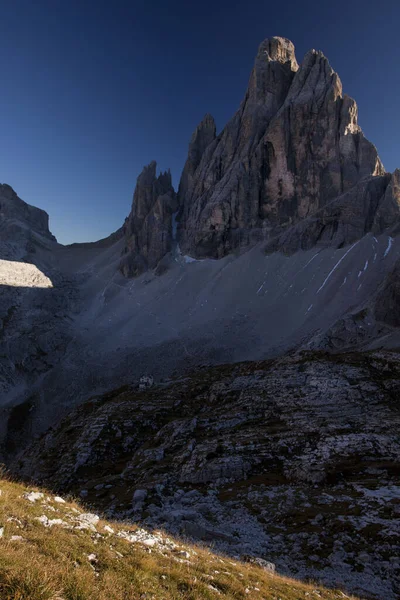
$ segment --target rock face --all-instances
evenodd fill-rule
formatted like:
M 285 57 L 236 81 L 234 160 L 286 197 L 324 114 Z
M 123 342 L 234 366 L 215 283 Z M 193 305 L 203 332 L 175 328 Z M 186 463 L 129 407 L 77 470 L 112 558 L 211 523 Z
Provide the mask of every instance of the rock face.
M 49 217 L 45 211 L 25 203 L 9 185 L 1 184 L 0 189 L 0 405 L 0 437 L 7 438 L 7 431 L 14 429 L 15 436 L 9 447 L 19 448 L 19 444 L 29 433 L 30 429 L 25 420 L 34 414 L 42 392 L 36 386 L 46 372 L 64 358 L 66 348 L 71 338 L 70 333 L 71 313 L 77 301 L 77 291 L 70 277 L 63 276 L 54 265 L 54 256 L 59 247 L 54 236 L 49 231 Z M 3 408 L 6 403 L 12 404 L 8 409 Z
M 204 126 L 204 121 L 196 131 L 190 146 L 188 160 L 184 170 L 179 191 L 179 199 L 182 214 L 179 231 L 182 251 L 195 257 L 222 257 L 236 248 L 261 239 L 268 240 L 296 222 L 313 214 L 331 201 L 349 190 L 365 176 L 384 175 L 384 169 L 374 146 L 365 139 L 357 123 L 357 107 L 354 100 L 343 94 L 340 80 L 323 54 L 313 50 L 308 53 L 299 68 L 295 57 L 293 44 L 284 38 L 275 37 L 264 41 L 260 46 L 245 97 L 237 113 L 217 137 L 210 135 L 201 138 L 211 140 L 207 148 L 201 147 L 201 159 L 198 165 L 193 160 L 193 145 Z M 206 124 L 212 124 L 209 116 Z
M 212 116 L 207 114 L 195 130 L 190 141 L 187 160 L 184 167 L 181 178 L 178 191 L 178 195 L 180 198 L 184 198 L 193 184 L 193 177 L 199 165 L 205 151 L 208 147 L 216 138 L 216 127 L 215 122 Z M 183 209 L 185 209 L 185 216 L 187 213 L 188 205 L 183 205 Z
M 393 270 L 389 273 L 384 282 L 381 289 L 378 294 L 375 303 L 375 318 L 391 326 L 396 327 L 400 327 L 400 260 L 397 260 Z
M 0 184 L 0 254 L 1 258 L 19 258 L 30 252 L 35 252 L 35 246 L 41 245 L 47 247 L 50 242 L 56 242 L 56 238 L 51 234 L 48 227 L 49 221 L 49 216 L 45 211 L 30 205 L 21 200 L 11 186 L 4 184 Z
M 169 174 L 156 175 L 156 163 L 152 162 L 139 176 L 131 213 L 124 226 L 126 242 L 120 271 L 126 276 L 134 276 L 154 267 L 176 246 L 184 256 L 196 258 L 219 258 L 260 241 L 266 241 L 267 250 L 295 251 L 309 248 L 318 243 L 340 247 L 359 239 L 369 231 L 377 235 L 386 231 L 398 231 L 400 210 L 400 172 L 386 174 L 375 148 L 364 136 L 357 122 L 357 107 L 355 101 L 343 93 L 341 81 L 322 52 L 310 50 L 299 67 L 293 44 L 285 38 L 274 37 L 261 42 L 245 96 L 238 111 L 217 137 L 214 118 L 208 113 L 195 130 L 189 145 L 188 157 L 181 176 L 178 192 L 175 197 Z
M 332 201 L 309 217 L 302 220 L 268 242 L 266 246 L 267 252 L 280 251 L 290 254 L 300 250 L 307 250 L 317 246 L 330 246 L 338 248 L 354 243 L 369 232 L 379 235 L 385 232 L 395 234 L 399 226 L 400 218 L 400 189 L 398 185 L 399 173 L 398 169 L 393 175 L 389 174 L 373 177 L 366 177 L 344 194 Z
M 121 272 L 126 276 L 135 276 L 149 269 L 155 268 L 160 260 L 171 250 L 173 238 L 173 230 L 172 215 L 177 209 L 176 195 L 173 189 L 170 172 L 161 173 L 157 178 L 156 171 L 156 162 L 154 161 L 144 168 L 139 176 L 134 194 L 131 212 L 128 217 L 124 226 L 125 238 L 124 256 L 120 265 Z
M 79 494 L 84 487 L 90 505 L 118 518 L 140 520 L 147 528 L 157 528 L 203 540 L 221 550 L 235 555 L 249 554 L 274 561 L 280 573 L 321 580 L 334 587 L 340 585 L 361 597 L 394 599 L 399 596 L 400 564 L 395 558 L 398 539 L 400 442 L 398 435 L 400 420 L 398 401 L 400 374 L 399 355 L 389 352 L 330 354 L 306 352 L 274 360 L 204 368 L 182 379 L 165 382 L 146 391 L 133 391 L 127 387 L 93 399 L 71 414 L 15 462 L 16 474 L 52 484 L 54 488 Z

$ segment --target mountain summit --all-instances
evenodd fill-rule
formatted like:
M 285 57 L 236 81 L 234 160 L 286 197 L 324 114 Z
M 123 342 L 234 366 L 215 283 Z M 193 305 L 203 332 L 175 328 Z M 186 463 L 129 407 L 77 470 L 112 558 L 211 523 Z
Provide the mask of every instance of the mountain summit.
M 259 48 L 246 92 L 238 111 L 217 136 L 213 117 L 207 115 L 197 127 L 190 142 L 188 156 L 180 181 L 177 198 L 179 208 L 177 238 L 182 253 L 197 258 L 220 258 L 239 248 L 246 247 L 255 242 L 264 241 L 269 248 L 279 248 L 278 239 L 292 226 L 315 215 L 323 224 L 311 234 L 308 227 L 300 236 L 297 228 L 288 244 L 287 236 L 282 242 L 293 251 L 314 245 L 319 241 L 337 246 L 352 242 L 370 231 L 379 234 L 399 220 L 399 187 L 385 171 L 374 146 L 364 136 L 357 122 L 357 106 L 354 100 L 343 93 L 341 81 L 321 51 L 310 50 L 298 66 L 293 43 L 285 38 L 273 37 L 263 41 Z M 157 224 L 143 242 L 143 251 L 136 242 L 132 247 L 132 226 L 126 229 L 126 254 L 122 268 L 124 275 L 133 275 L 155 265 L 155 259 L 171 248 L 173 209 L 169 200 L 168 210 L 160 210 L 160 203 L 153 202 L 145 218 Z M 135 214 L 142 210 L 141 195 L 142 179 L 155 167 L 153 163 L 140 175 L 129 223 L 137 223 Z M 141 259 L 143 252 L 153 257 L 148 264 Z M 335 219 L 329 206 L 340 197 L 340 202 L 334 206 Z M 139 268 L 126 268 L 127 263 L 139 263 Z M 331 224 L 326 231 L 327 214 Z M 163 230 L 166 242 L 160 239 Z M 142 225 L 138 223 L 136 237 Z

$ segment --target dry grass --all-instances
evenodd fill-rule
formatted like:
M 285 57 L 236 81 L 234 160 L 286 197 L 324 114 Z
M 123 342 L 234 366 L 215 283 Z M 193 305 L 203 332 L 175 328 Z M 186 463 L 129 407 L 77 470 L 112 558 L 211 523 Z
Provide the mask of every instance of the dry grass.
M 128 600 L 145 599 L 152 600 L 239 599 L 293 600 L 318 598 L 329 599 L 349 598 L 340 592 L 309 585 L 268 573 L 259 567 L 215 555 L 204 549 L 179 543 L 179 549 L 190 552 L 189 561 L 174 552 L 146 547 L 138 543 L 130 543 L 103 530 L 108 523 L 116 532 L 130 528 L 125 524 L 101 521 L 96 526 L 97 532 L 64 528 L 58 525 L 46 529 L 36 518 L 45 515 L 51 519 L 59 518 L 70 523 L 77 514 L 73 511 L 86 512 L 75 501 L 59 505 L 50 494 L 47 500 L 32 503 L 22 497 L 27 488 L 8 479 L 3 475 L 0 481 L 0 527 L 4 527 L 3 536 L 0 540 L 0 600 Z M 91 563 L 87 557 L 91 554 L 96 554 L 96 562 Z M 11 536 L 22 536 L 23 540 L 11 541 Z

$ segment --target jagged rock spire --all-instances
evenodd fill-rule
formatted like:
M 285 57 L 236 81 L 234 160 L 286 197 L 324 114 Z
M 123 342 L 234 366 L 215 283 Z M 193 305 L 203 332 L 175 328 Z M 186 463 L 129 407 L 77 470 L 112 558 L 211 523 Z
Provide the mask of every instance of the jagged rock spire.
M 145 167 L 138 177 L 133 199 L 131 211 L 124 226 L 125 240 L 124 255 L 121 261 L 120 268 L 124 276 L 136 276 L 148 269 L 154 268 L 171 248 L 172 242 L 172 215 L 177 209 L 176 195 L 173 188 L 170 171 L 162 172 L 157 178 L 156 171 L 157 163 L 153 161 Z
M 189 146 L 188 156 L 180 181 L 178 193 L 179 216 L 178 239 L 182 252 L 198 258 L 207 257 L 220 258 L 236 249 L 262 240 L 275 249 L 277 239 L 292 249 L 316 240 L 319 225 L 310 232 L 306 222 L 290 241 L 285 234 L 299 222 L 317 214 L 316 220 L 324 229 L 324 240 L 329 238 L 326 220 L 332 218 L 330 211 L 323 209 L 337 199 L 335 222 L 338 229 L 329 239 L 344 243 L 355 235 L 362 235 L 373 228 L 377 231 L 397 217 L 400 210 L 393 191 L 395 180 L 390 183 L 374 146 L 364 136 L 357 122 L 357 106 L 354 100 L 343 94 L 341 81 L 322 52 L 310 49 L 299 66 L 296 59 L 294 45 L 284 37 L 273 37 L 263 41 L 259 47 L 244 98 L 237 112 L 217 137 L 214 118 L 207 114 L 194 131 Z M 131 214 L 126 225 L 126 253 L 121 270 L 128 275 L 136 274 L 154 266 L 171 247 L 171 214 L 176 208 L 176 200 L 168 173 L 156 178 L 156 166 L 153 161 L 139 177 Z M 354 227 L 348 227 L 347 202 L 353 202 L 360 219 Z M 361 183 L 370 177 L 381 177 L 381 181 Z
M 342 94 L 342 84 L 323 53 L 313 50 L 307 53 L 299 68 L 296 60 L 293 44 L 284 38 L 276 37 L 264 41 L 260 45 L 244 99 L 238 111 L 214 142 L 209 146 L 187 184 L 181 187 L 179 197 L 182 215 L 180 231 L 180 244 L 184 252 L 197 257 L 222 257 L 237 247 L 261 239 L 268 239 L 319 209 L 368 175 L 383 175 L 385 171 L 373 145 L 365 139 L 357 123 L 357 110 L 355 102 Z

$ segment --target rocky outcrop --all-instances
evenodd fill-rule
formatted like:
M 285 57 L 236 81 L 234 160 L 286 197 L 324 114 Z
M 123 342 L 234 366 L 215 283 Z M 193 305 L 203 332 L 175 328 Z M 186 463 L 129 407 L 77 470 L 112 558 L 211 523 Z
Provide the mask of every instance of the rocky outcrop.
M 215 140 L 211 140 L 193 173 L 193 161 L 190 155 L 184 170 L 179 193 L 182 214 L 179 232 L 182 251 L 195 257 L 222 257 L 236 248 L 261 239 L 269 239 L 300 220 L 311 215 L 331 201 L 349 190 L 367 175 L 384 175 L 384 169 L 374 146 L 365 139 L 357 123 L 357 107 L 354 100 L 343 94 L 340 80 L 323 54 L 313 50 L 308 53 L 299 68 L 295 57 L 293 44 L 284 38 L 275 37 L 264 41 L 260 46 L 245 97 L 238 112 Z
M 0 257 L 6 259 L 18 259 L 28 253 L 34 253 L 37 246 L 43 246 L 48 247 L 50 242 L 56 242 L 56 239 L 49 230 L 49 215 L 43 210 L 30 205 L 20 199 L 12 187 L 6 184 L 0 184 Z
M 375 303 L 375 318 L 391 326 L 398 327 L 400 326 L 400 260 L 398 260 L 392 270 L 386 278 L 377 296 Z
M 256 555 L 274 561 L 279 572 L 321 580 L 335 587 L 340 583 L 359 597 L 396 599 L 400 578 L 399 562 L 386 559 L 395 555 L 398 542 L 398 473 L 400 458 L 398 398 L 400 366 L 398 354 L 385 352 L 336 354 L 306 352 L 274 360 L 204 368 L 178 380 L 166 381 L 145 391 L 123 388 L 93 399 L 72 413 L 15 462 L 16 473 L 52 485 L 53 489 L 84 496 L 90 505 L 115 517 L 140 521 L 144 526 L 205 541 L 224 553 Z
M 384 231 L 396 235 L 400 230 L 400 222 L 399 218 L 400 212 L 400 170 L 397 168 L 391 176 L 384 196 L 379 203 L 374 218 L 372 229 L 375 234 L 378 234 Z
M 171 250 L 173 238 L 173 230 L 172 215 L 177 209 L 176 195 L 172 186 L 171 173 L 167 172 L 161 173 L 157 178 L 156 171 L 156 162 L 154 161 L 143 169 L 137 180 L 131 211 L 124 225 L 125 242 L 124 255 L 121 261 L 120 270 L 126 276 L 135 276 L 147 270 L 156 267 L 159 261 Z
M 55 266 L 55 256 L 60 247 L 49 230 L 49 217 L 45 211 L 25 203 L 9 185 L 3 184 L 0 188 L 0 405 L 0 438 L 4 433 L 4 429 L 9 427 L 16 432 L 11 446 L 15 448 L 31 432 L 27 421 L 34 413 L 41 395 L 35 386 L 47 372 L 64 359 L 67 346 L 71 339 L 71 314 L 78 306 L 78 295 L 74 276 L 63 276 Z
M 341 81 L 322 52 L 310 50 L 299 67 L 293 44 L 285 38 L 274 37 L 261 42 L 245 96 L 238 111 L 217 137 L 214 118 L 207 114 L 193 133 L 176 198 L 167 174 L 156 177 L 156 165 L 152 162 L 139 177 L 131 213 L 124 227 L 126 240 L 125 255 L 121 263 L 121 272 L 132 277 L 155 267 L 172 248 L 173 228 L 172 215 L 179 207 L 177 237 L 181 253 L 196 258 L 220 258 L 234 251 L 265 240 L 268 250 L 283 250 L 287 252 L 310 248 L 317 243 L 340 246 L 350 243 L 369 232 L 376 235 L 389 230 L 397 233 L 399 219 L 400 173 L 386 174 L 375 148 L 364 136 L 357 122 L 357 107 L 355 101 L 343 93 Z
M 387 174 L 380 176 L 364 178 L 347 192 L 329 203 L 309 217 L 302 220 L 268 242 L 266 246 L 266 252 L 280 251 L 291 254 L 300 250 L 308 250 L 315 246 L 330 246 L 338 248 L 351 244 L 360 239 L 369 232 L 379 235 L 385 232 L 390 232 L 398 227 L 400 223 L 400 196 L 397 184 L 399 171 L 393 174 Z
M 207 148 L 216 139 L 216 126 L 213 117 L 208 113 L 196 128 L 193 134 L 189 145 L 188 156 L 182 174 L 178 191 L 178 197 L 184 198 L 191 187 L 193 183 L 193 177 Z M 189 207 L 190 206 L 184 204 L 182 206 L 185 210 L 185 216 Z

